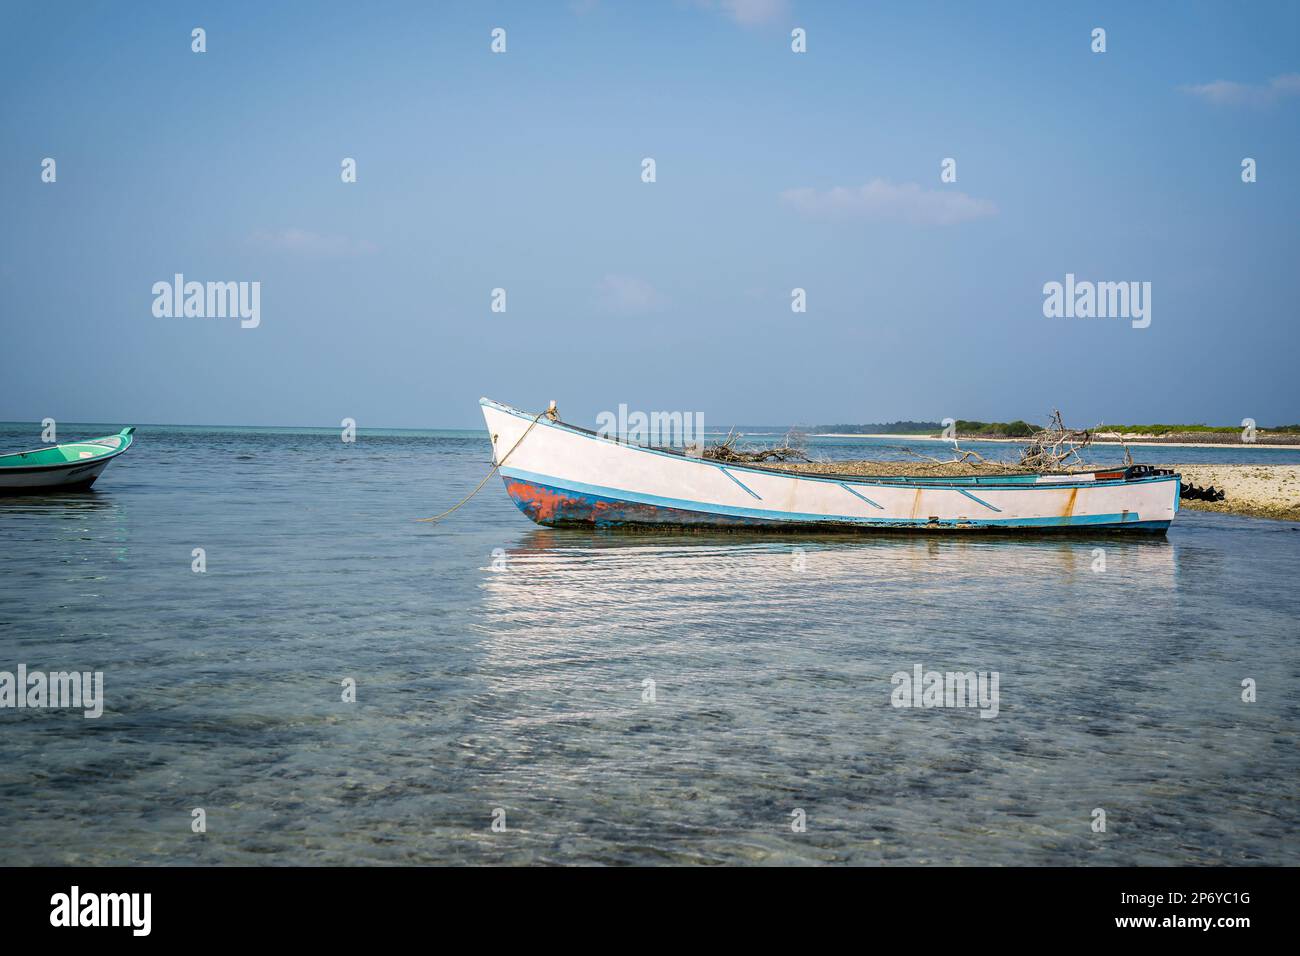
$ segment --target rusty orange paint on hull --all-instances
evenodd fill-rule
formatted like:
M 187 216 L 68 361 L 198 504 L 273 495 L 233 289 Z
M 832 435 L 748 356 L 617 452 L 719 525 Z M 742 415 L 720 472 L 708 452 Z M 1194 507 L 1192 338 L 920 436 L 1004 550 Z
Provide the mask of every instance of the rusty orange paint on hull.
M 620 500 L 612 500 L 540 485 L 512 478 L 504 478 L 507 491 L 521 511 L 537 523 L 551 526 L 582 525 L 605 527 L 640 525 L 712 527 L 761 527 L 777 524 L 760 519 L 737 516 L 727 516 Z
M 1061 513 L 1063 517 L 1067 518 L 1072 516 L 1075 508 L 1079 489 L 1075 488 L 1070 491 L 1067 502 Z
M 571 499 L 552 490 L 523 482 L 507 480 L 506 485 L 509 494 L 522 510 L 533 520 L 544 523 L 554 520 L 557 512 L 564 504 L 571 503 Z

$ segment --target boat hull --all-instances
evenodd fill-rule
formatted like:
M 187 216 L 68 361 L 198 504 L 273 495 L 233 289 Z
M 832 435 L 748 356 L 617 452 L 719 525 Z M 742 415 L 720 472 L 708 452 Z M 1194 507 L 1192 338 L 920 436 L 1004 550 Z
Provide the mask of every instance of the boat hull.
M 526 516 L 544 527 L 568 527 L 718 530 L 773 530 L 822 533 L 835 532 L 894 531 L 898 532 L 983 530 L 987 532 L 1034 530 L 1040 532 L 1092 532 L 1116 530 L 1165 534 L 1171 521 L 1149 521 L 1111 516 L 1084 516 L 1002 524 L 976 523 L 960 519 L 916 520 L 882 520 L 828 517 L 812 519 L 801 516 L 726 515 L 699 510 L 650 504 L 514 478 L 504 479 L 508 495 Z
M 557 527 L 733 529 L 799 531 L 848 531 L 1123 532 L 1164 533 L 1178 509 L 1179 476 L 1157 473 L 1134 478 L 1124 469 L 1080 475 L 1024 475 L 946 479 L 811 475 L 720 463 L 629 444 L 544 419 L 483 399 L 482 406 L 507 492 L 523 513 L 540 525 Z
M 89 489 L 110 463 L 107 459 L 82 465 L 60 466 L 23 472 L 8 473 L 0 471 L 0 495 L 35 494 L 54 492 L 81 491 Z
M 113 459 L 127 450 L 133 442 L 134 427 L 129 427 L 112 436 L 81 442 L 74 442 L 0 456 L 0 496 L 85 491 L 92 486 Z

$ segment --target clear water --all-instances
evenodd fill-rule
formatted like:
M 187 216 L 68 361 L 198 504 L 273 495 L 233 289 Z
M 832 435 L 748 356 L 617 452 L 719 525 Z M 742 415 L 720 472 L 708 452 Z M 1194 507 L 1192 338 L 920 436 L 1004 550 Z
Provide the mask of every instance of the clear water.
M 136 447 L 111 465 L 91 494 L 0 500 L 0 670 L 103 670 L 107 703 L 97 721 L 66 710 L 0 710 L 0 863 L 906 863 L 1055 864 L 1300 863 L 1297 832 L 1300 526 L 1183 511 L 1166 539 L 1078 538 L 1013 541 L 960 537 L 659 536 L 541 530 L 516 512 L 497 479 L 443 525 L 416 523 L 464 496 L 489 468 L 487 441 L 478 432 L 368 433 L 346 446 L 333 430 L 140 428 Z M 999 672 L 1000 712 L 891 707 L 891 674 L 931 668 Z M 1300 452 L 1159 448 L 1152 461 L 1300 461 Z M 890 442 L 820 441 L 818 451 L 838 457 L 886 457 Z M 39 445 L 32 426 L 0 426 L 5 451 Z M 191 833 L 191 810 L 205 808 L 207 833 Z M 341 680 L 356 679 L 357 703 L 343 703 Z M 63 426 L 68 439 L 117 431 Z M 1258 701 L 1241 701 L 1244 678 L 1258 681 Z M 190 570 L 195 547 L 206 549 L 207 572 Z M 1106 833 L 1092 832 L 1093 808 L 1106 810 Z M 793 810 L 806 812 L 807 832 L 791 831 Z M 505 810 L 505 833 L 490 829 L 496 808 Z

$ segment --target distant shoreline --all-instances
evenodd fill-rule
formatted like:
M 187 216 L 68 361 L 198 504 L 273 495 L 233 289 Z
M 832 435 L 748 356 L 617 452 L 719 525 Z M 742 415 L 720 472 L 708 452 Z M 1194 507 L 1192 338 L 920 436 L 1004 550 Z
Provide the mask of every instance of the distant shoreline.
M 913 433 L 891 433 L 885 434 L 863 433 L 810 433 L 809 437 L 825 438 L 908 438 L 928 440 L 944 440 L 929 434 Z

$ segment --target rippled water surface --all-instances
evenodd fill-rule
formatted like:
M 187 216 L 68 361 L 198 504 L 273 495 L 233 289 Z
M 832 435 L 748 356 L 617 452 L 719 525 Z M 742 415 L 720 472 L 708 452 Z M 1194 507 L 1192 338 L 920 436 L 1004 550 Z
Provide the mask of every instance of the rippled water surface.
M 351 446 L 329 431 L 145 428 L 89 494 L 0 500 L 0 670 L 103 670 L 107 705 L 97 721 L 66 710 L 0 710 L 0 863 L 922 863 L 1019 864 L 1300 863 L 1297 834 L 1300 526 L 1184 511 L 1165 539 L 660 535 L 545 531 L 518 514 L 496 479 L 443 525 L 416 523 L 467 494 L 489 468 L 487 439 L 476 433 L 365 433 Z M 892 673 L 924 669 L 999 672 L 999 712 L 891 707 Z M 883 445 L 842 439 L 817 446 L 830 457 L 893 456 Z M 1158 449 L 1154 460 L 1233 460 L 1234 450 Z M 3 426 L 4 451 L 37 445 L 32 427 Z M 207 834 L 191 833 L 191 810 L 206 810 Z M 1296 462 L 1300 454 L 1258 452 L 1252 460 Z M 192 549 L 206 549 L 207 572 L 192 572 Z M 357 702 L 341 701 L 343 679 L 356 679 Z M 1242 702 L 1243 679 L 1257 681 L 1258 701 Z M 1106 810 L 1106 833 L 1092 832 L 1094 808 Z M 794 810 L 805 811 L 807 832 L 791 831 Z M 68 440 L 117 430 L 63 431 Z M 507 830 L 490 829 L 499 807 Z

